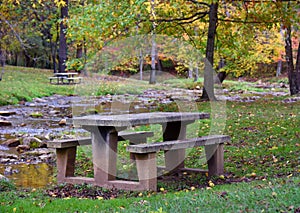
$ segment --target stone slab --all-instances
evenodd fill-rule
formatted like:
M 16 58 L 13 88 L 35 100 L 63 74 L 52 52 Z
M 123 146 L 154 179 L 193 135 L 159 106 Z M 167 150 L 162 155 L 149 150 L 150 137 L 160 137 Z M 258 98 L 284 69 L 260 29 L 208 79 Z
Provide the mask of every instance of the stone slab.
M 162 124 L 170 122 L 193 122 L 196 120 L 209 118 L 209 113 L 194 112 L 196 113 L 190 112 L 152 112 L 150 113 L 127 114 L 115 115 L 90 115 L 79 117 L 73 118 L 73 124 L 81 126 L 105 126 L 124 127 L 128 127 L 141 125 L 154 124 Z
M 211 136 L 205 136 L 197 138 L 179 140 L 171 141 L 160 142 L 148 144 L 144 144 L 130 145 L 126 147 L 127 151 L 134 153 L 150 153 L 154 152 L 172 150 L 185 149 L 200 146 L 212 145 L 216 144 L 220 144 L 225 142 L 230 141 L 230 137 L 225 135 L 215 135 Z

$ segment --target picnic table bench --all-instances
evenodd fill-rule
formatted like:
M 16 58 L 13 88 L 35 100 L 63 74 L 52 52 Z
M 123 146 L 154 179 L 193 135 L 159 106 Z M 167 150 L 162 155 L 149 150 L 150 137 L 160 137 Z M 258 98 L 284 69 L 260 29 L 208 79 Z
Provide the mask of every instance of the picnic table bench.
M 224 173 L 224 156 L 223 143 L 230 141 L 230 137 L 225 135 L 209 135 L 211 136 L 206 136 L 195 138 L 179 140 L 159 142 L 148 144 L 143 144 L 131 145 L 127 146 L 127 151 L 134 154 L 137 164 L 137 170 L 140 181 L 143 181 L 146 186 L 150 189 L 155 190 L 156 188 L 157 181 L 155 177 L 153 179 L 153 174 L 157 174 L 156 158 L 156 154 L 160 151 L 170 152 L 177 150 L 184 150 L 195 147 L 204 146 L 205 148 L 206 155 L 208 167 L 208 172 L 209 176 L 220 175 Z M 201 169 L 187 168 L 183 166 L 179 168 L 181 171 L 194 172 L 205 172 Z M 171 169 L 172 167 L 176 167 L 176 165 L 170 165 Z M 166 168 L 167 172 L 170 169 Z

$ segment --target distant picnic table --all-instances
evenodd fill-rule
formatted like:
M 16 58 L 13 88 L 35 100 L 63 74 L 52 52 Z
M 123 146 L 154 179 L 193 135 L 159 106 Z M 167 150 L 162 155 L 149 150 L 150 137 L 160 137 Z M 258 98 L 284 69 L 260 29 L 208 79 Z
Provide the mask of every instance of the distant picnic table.
M 51 84 L 74 84 L 81 83 L 82 79 L 82 77 L 78 77 L 78 73 L 76 72 L 66 72 L 64 73 L 54 73 L 54 76 L 50 77 L 49 78 Z

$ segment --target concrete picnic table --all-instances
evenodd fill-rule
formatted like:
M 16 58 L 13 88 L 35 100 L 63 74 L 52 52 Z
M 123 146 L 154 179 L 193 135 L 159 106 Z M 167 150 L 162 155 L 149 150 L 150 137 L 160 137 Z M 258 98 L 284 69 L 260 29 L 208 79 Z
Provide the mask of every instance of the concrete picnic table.
M 92 140 L 92 146 L 94 170 L 94 178 L 82 178 L 76 177 L 76 179 L 68 181 L 75 183 L 84 182 L 92 183 L 96 185 L 109 188 L 128 189 L 139 190 L 141 184 L 137 182 L 131 181 L 116 180 L 116 171 L 118 135 L 118 132 L 131 127 L 153 124 L 162 124 L 163 141 L 186 139 L 186 133 L 187 125 L 196 121 L 196 120 L 209 118 L 209 114 L 198 112 L 150 112 L 148 113 L 112 115 L 91 115 L 73 118 L 74 125 L 79 126 L 88 131 L 91 132 Z M 166 169 L 171 170 L 182 167 L 185 156 L 185 150 L 170 150 L 165 155 Z

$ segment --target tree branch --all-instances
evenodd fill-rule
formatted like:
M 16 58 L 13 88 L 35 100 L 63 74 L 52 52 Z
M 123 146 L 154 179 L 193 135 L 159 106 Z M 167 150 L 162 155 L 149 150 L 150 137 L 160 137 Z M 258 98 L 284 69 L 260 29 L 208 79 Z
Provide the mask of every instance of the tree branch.
M 257 24 L 272 23 L 278 23 L 282 22 L 280 20 L 268 21 L 247 21 L 235 19 L 218 19 L 219 21 L 228 22 L 238 23 L 251 24 Z

